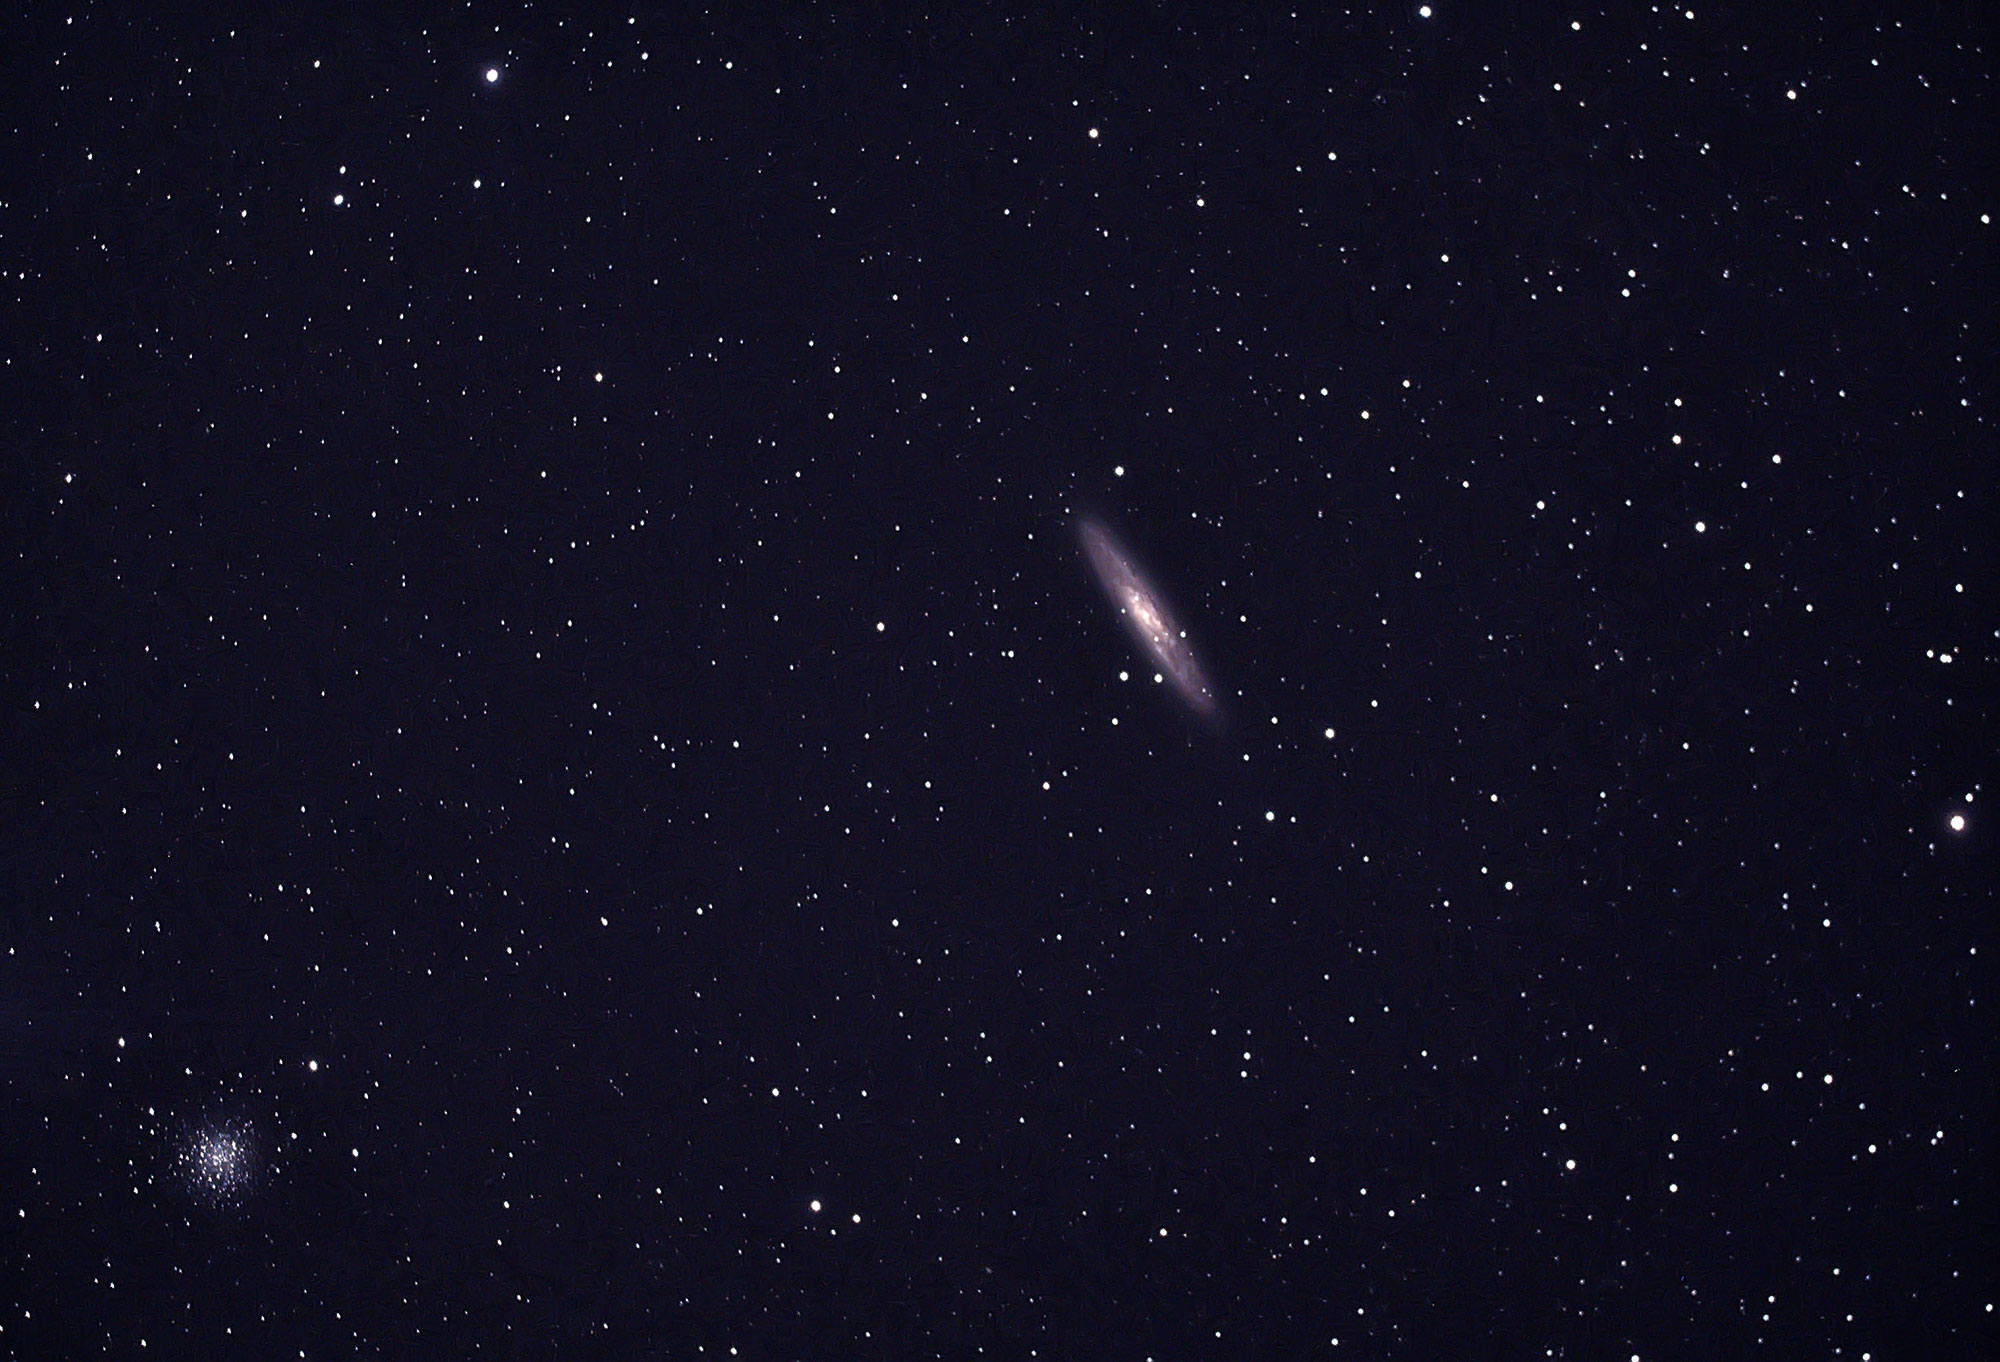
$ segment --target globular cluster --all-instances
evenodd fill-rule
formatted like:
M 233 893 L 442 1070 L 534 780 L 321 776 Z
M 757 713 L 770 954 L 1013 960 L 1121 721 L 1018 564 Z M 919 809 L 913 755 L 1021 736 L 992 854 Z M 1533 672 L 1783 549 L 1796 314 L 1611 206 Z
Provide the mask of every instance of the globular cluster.
M 210 1116 L 188 1126 L 177 1138 L 173 1154 L 175 1182 L 181 1192 L 201 1203 L 218 1209 L 240 1206 L 265 1184 L 269 1170 L 269 1145 L 257 1123 L 245 1116 Z

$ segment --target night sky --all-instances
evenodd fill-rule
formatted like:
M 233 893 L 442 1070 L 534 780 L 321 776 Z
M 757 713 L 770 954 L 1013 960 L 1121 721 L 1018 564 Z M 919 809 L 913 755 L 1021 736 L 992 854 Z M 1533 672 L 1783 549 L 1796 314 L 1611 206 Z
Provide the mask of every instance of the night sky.
M 1090 19 L 986 7 L 467 8 L 432 22 L 315 5 L 29 8 L 0 48 L 0 1357 L 1938 1358 L 1981 1354 L 1995 1334 L 1994 707 L 1993 64 L 1978 5 L 1830 23 L 1776 10 L 1171 7 Z

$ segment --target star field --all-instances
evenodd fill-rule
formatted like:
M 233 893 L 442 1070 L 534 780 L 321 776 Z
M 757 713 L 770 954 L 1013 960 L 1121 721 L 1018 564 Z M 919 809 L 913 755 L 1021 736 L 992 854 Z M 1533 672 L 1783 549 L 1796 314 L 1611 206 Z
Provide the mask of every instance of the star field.
M 7 572 L 0 761 L 0 1357 L 1942 1358 L 1988 1356 L 1994 1336 L 1992 1026 L 1992 53 L 1973 16 L 1812 17 L 1787 11 L 1175 10 L 1106 17 L 1022 10 L 527 11 L 475 5 L 445 14 L 33 10 L 11 31 L 0 188 L 0 532 Z M 1079 543 L 1079 524 L 1114 525 L 1158 619 L 1135 640 Z

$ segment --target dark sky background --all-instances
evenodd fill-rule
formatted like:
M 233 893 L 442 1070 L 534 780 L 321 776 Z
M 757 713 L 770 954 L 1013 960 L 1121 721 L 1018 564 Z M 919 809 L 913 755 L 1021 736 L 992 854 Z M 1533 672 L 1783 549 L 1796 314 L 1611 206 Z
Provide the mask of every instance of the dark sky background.
M 0 1354 L 9 1357 L 1942 1357 L 1980 1354 L 1994 1331 L 1993 754 L 1993 59 L 1979 6 L 1898 6 L 1902 20 L 1808 21 L 1791 11 L 1169 8 L 1102 20 L 976 6 L 523 10 L 478 4 L 425 25 L 364 6 L 32 8 L 3 38 L 0 163 Z M 1211 680 L 1212 719 L 1155 676 L 1078 545 L 1084 517 L 1120 541 Z

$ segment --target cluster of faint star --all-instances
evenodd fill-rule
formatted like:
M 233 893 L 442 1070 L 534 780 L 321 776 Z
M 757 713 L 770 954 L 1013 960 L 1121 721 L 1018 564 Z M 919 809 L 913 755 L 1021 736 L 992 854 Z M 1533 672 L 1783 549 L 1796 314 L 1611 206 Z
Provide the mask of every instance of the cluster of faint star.
M 176 1157 L 179 1180 L 188 1193 L 205 1202 L 218 1206 L 238 1205 L 256 1186 L 262 1173 L 262 1158 L 256 1132 L 246 1121 L 232 1119 L 207 1122 L 189 1131 L 182 1139 Z

